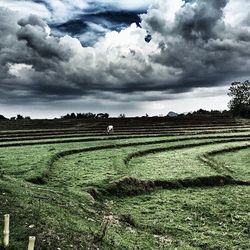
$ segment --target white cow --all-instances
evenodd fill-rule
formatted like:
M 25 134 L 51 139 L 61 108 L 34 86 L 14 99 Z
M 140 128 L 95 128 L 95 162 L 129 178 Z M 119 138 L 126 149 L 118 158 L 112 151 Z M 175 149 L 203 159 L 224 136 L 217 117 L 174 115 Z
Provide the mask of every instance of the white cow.
M 114 132 L 114 128 L 113 125 L 108 125 L 107 128 L 107 132 L 108 134 L 112 132 Z

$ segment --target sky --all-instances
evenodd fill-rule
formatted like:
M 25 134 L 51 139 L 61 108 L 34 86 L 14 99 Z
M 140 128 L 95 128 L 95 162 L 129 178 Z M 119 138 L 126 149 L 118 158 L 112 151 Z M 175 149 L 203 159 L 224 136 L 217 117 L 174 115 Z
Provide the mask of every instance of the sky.
M 232 82 L 250 79 L 250 0 L 244 0 L 105 0 L 10 0 L 0 0 L 0 114 L 10 117 L 20 113 L 35 118 L 48 118 L 59 117 L 65 113 L 78 112 L 106 112 L 114 116 L 124 113 L 128 116 L 148 115 L 165 115 L 171 110 L 179 113 L 192 111 L 202 108 L 208 110 L 212 109 L 221 110 L 226 109 L 228 101 L 227 90 Z

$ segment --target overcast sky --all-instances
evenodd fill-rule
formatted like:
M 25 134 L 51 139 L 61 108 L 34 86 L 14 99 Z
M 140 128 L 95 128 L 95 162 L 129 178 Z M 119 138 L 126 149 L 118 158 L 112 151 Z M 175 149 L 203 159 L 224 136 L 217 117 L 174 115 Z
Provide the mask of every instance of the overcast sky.
M 226 94 L 231 82 L 250 79 L 250 1 L 246 0 L 106 0 L 74 0 L 0 0 L 0 113 L 9 117 L 19 113 L 37 118 L 59 116 L 68 112 L 107 112 L 114 116 L 123 113 L 130 115 L 166 115 L 169 111 L 184 112 L 200 109 L 225 109 L 229 100 Z

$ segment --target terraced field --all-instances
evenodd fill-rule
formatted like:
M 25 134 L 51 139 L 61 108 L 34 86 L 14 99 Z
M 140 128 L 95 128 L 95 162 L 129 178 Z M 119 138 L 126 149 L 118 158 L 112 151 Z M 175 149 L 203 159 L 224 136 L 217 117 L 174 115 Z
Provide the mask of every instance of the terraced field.
M 0 217 L 7 213 L 11 214 L 11 244 L 9 249 L 26 249 L 28 235 L 37 236 L 36 249 L 200 249 L 249 249 L 250 223 L 249 217 L 250 205 L 250 121 L 236 121 L 229 118 L 199 119 L 163 119 L 115 119 L 92 121 L 59 122 L 43 121 L 40 127 L 38 121 L 22 124 L 22 130 L 17 130 L 17 124 L 11 125 L 1 124 L 0 139 Z M 105 127 L 110 123 L 114 125 L 115 132 L 109 135 L 105 134 Z

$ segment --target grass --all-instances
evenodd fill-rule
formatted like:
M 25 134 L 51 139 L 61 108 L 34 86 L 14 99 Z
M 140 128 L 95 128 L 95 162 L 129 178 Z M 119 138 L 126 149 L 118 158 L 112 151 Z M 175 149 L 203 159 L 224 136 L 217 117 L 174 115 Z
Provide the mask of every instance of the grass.
M 164 150 L 166 146 L 171 149 L 174 146 L 179 145 L 180 141 L 171 141 L 167 143 L 148 145 L 142 145 L 130 147 L 106 149 L 81 153 L 79 154 L 73 154 L 62 158 L 57 161 L 53 165 L 50 175 L 50 183 L 53 185 L 65 185 L 69 187 L 76 186 L 82 187 L 90 185 L 101 187 L 115 180 L 124 176 L 131 176 L 144 179 L 148 176 L 152 179 L 159 179 L 159 175 L 164 179 L 169 179 L 168 176 L 173 174 L 173 178 L 179 176 L 180 178 L 213 175 L 218 174 L 214 170 L 204 165 L 202 167 L 200 162 L 194 158 L 190 159 L 189 163 L 192 168 L 190 169 L 181 167 L 181 162 L 179 165 L 179 169 L 175 162 L 171 164 L 178 169 L 174 172 L 161 165 L 161 163 L 156 159 L 157 162 L 152 162 L 147 165 L 143 163 L 141 164 L 136 161 L 135 166 L 124 166 L 124 159 L 130 154 L 139 151 L 146 150 L 150 150 L 155 148 Z M 181 141 L 181 146 L 195 147 L 197 152 L 196 143 L 208 143 L 212 144 L 213 141 L 208 139 L 201 139 L 197 142 L 194 140 Z M 179 152 L 178 149 L 168 153 Z M 184 162 L 186 156 L 184 155 L 182 159 Z M 182 156 L 182 151 L 178 154 Z M 164 161 L 164 157 L 162 157 L 162 161 Z M 144 158 L 139 158 L 143 160 Z M 155 168 L 151 166 L 156 166 Z
M 173 140 L 192 139 L 192 136 L 182 136 L 175 138 L 177 137 L 162 137 L 128 138 L 113 140 L 98 141 L 94 141 L 74 142 L 54 144 L 45 144 L 30 146 L 9 147 L 7 146 L 2 148 L 0 152 L 0 171 L 5 173 L 7 175 L 11 175 L 17 177 L 15 178 L 28 179 L 40 175 L 46 170 L 49 159 L 54 155 L 59 152 L 72 149 L 85 148 L 92 147 L 100 145 L 114 145 L 124 143 L 140 143 L 153 142 L 162 141 Z M 229 136 L 235 136 L 237 135 L 241 136 L 249 135 L 244 133 L 238 134 L 233 134 Z M 197 136 L 197 138 L 201 138 L 205 136 Z M 222 133 L 221 137 L 230 135 L 223 135 Z M 113 149 L 109 151 L 112 153 Z M 131 151 L 134 151 L 133 147 Z
M 49 188 L 40 189 L 32 188 L 26 184 L 12 180 L 11 184 L 1 181 L 1 193 L 0 197 L 1 201 L 5 201 L 1 205 L 0 217 L 1 217 L 6 213 L 11 213 L 11 238 L 10 236 L 11 246 L 9 249 L 27 249 L 27 240 L 29 235 L 37 235 L 37 249 L 56 249 L 63 246 L 66 249 L 79 249 L 78 247 L 82 244 L 82 249 L 86 249 L 86 246 L 93 245 L 93 238 L 94 232 L 98 230 L 100 225 L 94 220 L 99 218 L 97 211 L 91 208 L 92 203 L 91 199 L 84 194 L 80 198 L 71 194 L 58 192 L 54 190 L 51 192 Z M 79 224 L 79 218 L 81 218 L 81 222 Z M 73 243 L 74 247 L 70 247 Z
M 47 167 L 47 164 L 50 158 L 57 153 L 65 150 L 81 148 L 93 147 L 97 145 L 115 144 L 120 142 L 120 140 L 110 140 L 108 141 L 91 141 L 79 142 L 77 141 L 68 143 L 50 144 L 39 145 L 39 144 L 32 146 L 21 146 L 9 147 L 7 146 L 2 148 L 0 152 L 0 171 L 7 175 L 11 175 L 17 178 L 26 179 L 43 173 Z M 131 141 L 136 142 L 142 140 L 134 138 L 128 139 L 124 138 L 123 142 Z M 158 140 L 153 138 L 143 138 L 143 141 L 147 141 Z
M 218 174 L 218 170 L 222 170 L 220 165 L 217 169 L 210 168 L 205 163 L 200 161 L 199 156 L 205 153 L 211 149 L 211 144 L 209 145 L 198 146 L 188 147 L 183 149 L 163 152 L 154 154 L 150 154 L 142 157 L 135 157 L 130 161 L 128 166 L 130 170 L 129 175 L 141 179 L 149 180 L 162 179 L 172 180 L 175 179 L 186 178 L 203 176 L 207 176 L 211 175 Z M 246 142 L 231 142 L 233 143 L 221 144 L 217 144 L 212 147 L 215 151 L 227 147 L 239 145 L 246 145 Z M 220 174 L 231 175 L 225 168 L 223 171 L 219 171 Z M 242 164 L 245 169 L 247 165 L 247 161 Z
M 231 177 L 232 176 L 236 179 L 244 180 L 249 181 L 250 179 L 250 147 L 248 148 L 247 148 L 235 151 L 218 153 L 213 156 L 213 158 L 216 162 L 218 165 L 225 166 L 223 167 L 230 170 Z
M 231 177 L 241 180 L 248 181 L 249 150 L 246 149 L 234 152 L 226 152 L 210 155 L 207 162 L 200 159 L 210 152 L 223 150 L 227 148 L 249 144 L 249 132 L 239 132 L 201 135 L 143 136 L 95 137 L 80 139 L 74 137 L 66 139 L 61 138 L 32 141 L 32 145 L 22 139 L 15 145 L 10 146 L 11 142 L 1 144 L 0 159 L 0 216 L 6 213 L 11 213 L 11 243 L 10 250 L 15 249 L 21 250 L 27 248 L 28 235 L 37 235 L 37 249 L 150 249 L 247 249 L 249 229 L 249 186 L 223 184 L 219 187 L 202 187 L 198 180 L 205 182 L 201 177 L 223 178 L 232 172 L 226 172 L 229 168 L 236 174 Z M 112 185 L 116 188 L 122 183 L 123 187 L 133 191 L 134 185 L 153 185 L 140 193 L 130 192 L 128 196 L 121 196 L 107 192 Z M 47 174 L 46 182 L 41 182 L 36 185 L 29 180 L 36 182 L 38 177 L 42 178 Z M 159 181 L 170 181 L 172 187 L 169 191 L 165 183 Z M 196 181 L 199 188 L 190 187 Z M 182 189 L 175 188 L 182 183 Z
M 153 193 L 132 197 L 122 198 L 124 199 L 112 198 L 112 204 L 113 212 L 118 215 L 125 215 L 133 221 L 135 225 L 134 227 L 130 226 L 136 231 L 143 233 L 149 234 L 158 240 L 158 248 L 162 243 L 162 249 L 226 249 L 230 250 L 237 249 L 249 249 L 249 195 L 250 187 L 236 187 L 226 186 L 228 187 L 204 188 L 206 189 L 191 188 L 184 190 L 161 190 Z M 133 242 L 138 249 L 143 249 L 143 242 Z M 110 237 L 115 237 L 112 232 L 110 232 Z M 129 249 L 134 249 L 132 244 Z M 157 244 L 153 241 L 152 245 Z M 154 240 L 149 237 L 148 240 Z

